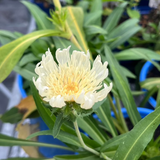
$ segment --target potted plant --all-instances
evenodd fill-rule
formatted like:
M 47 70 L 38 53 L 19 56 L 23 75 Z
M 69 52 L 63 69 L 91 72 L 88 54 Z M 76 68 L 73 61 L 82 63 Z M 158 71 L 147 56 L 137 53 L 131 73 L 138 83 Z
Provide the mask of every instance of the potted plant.
M 127 36 L 119 37 L 119 33 L 125 32 L 124 26 L 137 23 L 137 21 L 132 19 L 126 23 L 114 29 L 117 24 L 118 20 L 112 21 L 113 16 L 117 15 L 123 11 L 124 3 L 106 20 L 103 30 L 100 26 L 97 31 L 96 29 L 99 25 L 99 21 L 85 22 L 85 30 L 87 41 L 83 31 L 81 18 L 83 17 L 83 12 L 81 8 L 67 7 L 64 11 L 61 7 L 59 1 L 55 1 L 55 6 L 59 9 L 51 14 L 51 20 L 54 24 L 54 29 L 44 13 L 39 11 L 38 14 L 34 14 L 38 26 L 40 30 L 21 37 L 12 42 L 5 45 L 0 48 L 2 54 L 1 58 L 0 73 L 3 73 L 0 79 L 2 81 L 16 64 L 15 70 L 29 80 L 33 77 L 37 77 L 34 81 L 35 84 L 31 83 L 32 92 L 38 112 L 50 130 L 37 132 L 29 136 L 27 139 L 37 136 L 46 135 L 51 135 L 64 142 L 67 146 L 62 146 L 36 142 L 28 140 L 17 139 L 0 134 L 0 145 L 7 146 L 19 145 L 26 146 L 42 146 L 62 149 L 76 152 L 78 155 L 55 156 L 53 159 L 108 159 L 121 160 L 128 159 L 151 158 L 159 155 L 159 151 L 155 154 L 151 154 L 145 148 L 152 139 L 154 133 L 160 122 L 160 109 L 158 108 L 142 120 L 137 108 L 127 79 L 128 72 L 120 66 L 118 59 L 135 58 L 149 60 L 158 68 L 159 66 L 152 60 L 152 56 L 159 58 L 159 55 L 152 51 L 140 48 L 132 49 L 128 49 L 114 55 L 112 50 L 124 42 L 128 36 L 128 38 L 140 28 L 135 27 L 135 30 L 127 32 Z M 50 95 L 49 89 L 43 84 L 53 84 L 55 87 L 50 86 L 54 93 L 61 91 L 58 86 L 67 79 L 67 83 L 63 87 L 63 93 L 55 97 Z M 129 131 L 121 110 L 121 105 L 120 101 L 126 109 L 132 124 L 133 129 Z M 34 52 L 34 62 L 42 61 L 36 65 L 29 65 L 28 58 L 22 57 L 20 66 L 19 61 L 24 51 L 27 57 L 30 50 Z M 96 85 L 92 86 L 96 92 L 91 93 L 84 87 L 92 85 L 94 81 Z M 51 51 L 47 51 L 45 55 L 40 58 L 41 52 L 42 54 L 46 44 L 50 47 Z M 71 45 L 76 51 L 69 55 L 69 48 L 64 47 L 64 45 Z M 95 112 L 103 123 L 100 123 L 90 115 Z M 52 36 L 46 39 L 42 39 L 41 43 L 36 41 L 33 44 L 33 41 L 43 36 Z M 81 82 L 85 83 L 82 88 L 82 92 L 78 93 L 79 89 L 77 85 Z M 58 78 L 52 77 L 51 79 L 48 77 L 53 70 Z M 108 38 L 106 42 L 104 29 L 109 31 Z M 107 61 L 109 64 L 109 68 L 110 74 L 107 78 Z M 56 72 L 55 66 L 61 68 L 61 74 Z M 32 10 L 33 12 L 33 5 L 23 1 Z M 97 77 L 93 74 L 88 74 L 95 69 Z M 105 86 L 101 91 L 100 81 Z M 113 110 L 115 117 L 111 117 L 111 109 Z M 112 102 L 113 95 L 116 101 L 116 105 Z M 80 127 L 88 136 L 79 131 Z M 43 20 L 44 24 L 38 19 L 39 15 Z M 25 105 L 28 102 L 27 99 L 22 101 Z M 44 74 L 46 79 L 42 83 L 41 83 Z M 67 49 L 62 50 L 58 49 L 62 46 Z M 156 144 L 153 149 L 159 150 Z M 126 56 L 126 52 L 130 52 L 130 56 Z M 83 76 L 80 80 L 78 82 L 78 76 Z M 87 91 L 87 93 L 83 93 L 83 87 Z M 22 64 L 27 61 L 27 66 Z M 97 40 L 97 43 L 93 43 L 93 40 Z M 89 55 L 88 48 L 92 54 Z M 30 61 L 33 62 L 33 55 Z M 36 74 L 33 72 L 36 67 Z M 73 76 L 76 81 L 73 83 Z M 98 24 L 95 28 L 93 24 Z M 92 9 L 99 6 L 95 5 Z M 97 83 L 96 78 L 100 80 Z M 110 90 L 112 92 L 107 96 Z M 31 43 L 32 47 L 28 48 Z M 91 68 L 87 67 L 92 64 Z M 34 7 L 34 11 L 38 8 Z M 67 12 L 70 16 L 66 16 Z M 43 68 L 47 69 L 44 72 Z M 86 81 L 85 77 L 89 78 Z M 18 113 L 21 110 L 17 109 Z M 75 69 L 71 67 L 74 65 Z M 113 84 L 113 89 L 111 84 Z M 48 96 L 46 97 L 46 92 Z

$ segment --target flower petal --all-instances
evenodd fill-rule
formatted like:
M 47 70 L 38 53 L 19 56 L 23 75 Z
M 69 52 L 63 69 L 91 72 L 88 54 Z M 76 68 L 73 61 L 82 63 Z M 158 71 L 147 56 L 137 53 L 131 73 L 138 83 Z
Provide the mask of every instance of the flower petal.
M 85 100 L 83 104 L 81 104 L 81 108 L 85 109 L 88 110 L 86 109 L 91 109 L 93 106 L 95 102 L 96 97 L 93 95 L 95 94 L 87 93 L 87 95 L 85 95 Z
M 71 46 L 70 45 L 67 49 L 63 49 L 62 52 L 59 48 L 56 52 L 56 58 L 59 64 L 62 65 L 70 61 L 70 57 L 69 52 Z
M 113 86 L 112 82 L 111 84 L 110 82 L 110 86 L 106 86 L 108 85 L 104 84 L 104 89 L 103 89 L 97 93 L 96 92 L 97 102 L 99 101 L 103 101 L 102 100 L 107 97 L 108 94 L 111 90 Z
M 64 98 L 62 97 L 60 96 L 62 95 L 58 95 L 56 98 L 54 95 L 54 98 L 53 96 L 49 102 L 49 104 L 53 107 L 61 108 L 66 105 L 64 101 Z
M 85 100 L 84 98 L 85 94 L 85 91 L 83 89 L 81 93 L 77 98 L 74 98 L 75 102 L 79 104 L 83 104 Z
M 88 56 L 83 52 L 77 51 L 73 51 L 72 55 L 71 56 L 71 61 L 72 65 L 74 65 L 76 67 L 82 67 L 86 69 L 87 70 L 91 69 L 90 68 L 90 62 Z

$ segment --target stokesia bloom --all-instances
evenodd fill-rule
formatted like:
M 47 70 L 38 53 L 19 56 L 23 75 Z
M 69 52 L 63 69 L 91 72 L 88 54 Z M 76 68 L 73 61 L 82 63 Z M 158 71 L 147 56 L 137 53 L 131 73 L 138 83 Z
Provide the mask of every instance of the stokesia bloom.
M 41 97 L 43 97 L 43 100 L 49 103 L 53 107 L 61 108 L 66 105 L 66 102 L 75 102 L 80 105 L 81 109 L 91 109 L 94 104 L 99 101 L 102 101 L 112 89 L 112 82 L 108 87 L 105 83 L 103 86 L 102 82 L 108 75 L 108 70 L 107 68 L 108 62 L 103 63 L 102 65 L 101 58 L 99 54 L 93 63 L 92 69 L 89 58 L 89 51 L 87 55 L 83 52 L 78 51 L 74 51 L 70 57 L 69 51 L 70 47 L 66 49 L 60 50 L 59 48 L 56 52 L 56 58 L 58 65 L 55 61 L 49 49 L 42 57 L 42 61 L 37 64 L 35 70 L 36 74 L 38 75 L 38 79 L 36 81 L 33 77 L 33 82 L 38 90 Z

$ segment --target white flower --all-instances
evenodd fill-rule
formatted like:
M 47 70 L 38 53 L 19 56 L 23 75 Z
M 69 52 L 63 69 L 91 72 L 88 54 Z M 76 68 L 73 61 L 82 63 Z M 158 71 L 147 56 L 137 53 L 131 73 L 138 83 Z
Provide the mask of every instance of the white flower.
M 62 52 L 59 48 L 56 52 L 56 58 L 58 62 L 58 66 L 55 61 L 49 49 L 48 50 L 45 55 L 42 56 L 42 61 L 36 65 L 35 72 L 39 76 L 37 80 L 33 79 L 35 85 L 38 90 L 41 97 L 53 107 L 57 107 L 60 108 L 66 105 L 65 101 L 66 102 L 71 102 L 73 101 L 80 105 L 84 109 L 90 109 L 96 102 L 101 101 L 105 98 L 112 88 L 112 84 L 111 82 L 109 88 L 105 83 L 103 88 L 102 82 L 108 75 L 108 68 L 107 70 L 108 61 L 102 64 L 100 55 L 99 57 L 98 55 L 93 64 L 92 70 L 91 67 L 88 51 L 87 55 L 83 52 L 78 51 L 74 51 L 70 57 L 69 51 L 70 47 L 66 48 L 68 49 L 63 49 Z

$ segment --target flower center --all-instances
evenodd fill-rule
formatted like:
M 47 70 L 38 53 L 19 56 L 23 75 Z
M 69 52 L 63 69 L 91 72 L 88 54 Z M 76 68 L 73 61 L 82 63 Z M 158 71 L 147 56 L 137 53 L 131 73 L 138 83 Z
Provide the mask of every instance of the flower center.
M 71 94 L 77 93 L 79 89 L 77 83 L 73 82 L 69 82 L 71 83 L 66 84 L 63 89 L 63 93 L 66 94 L 73 95 Z

